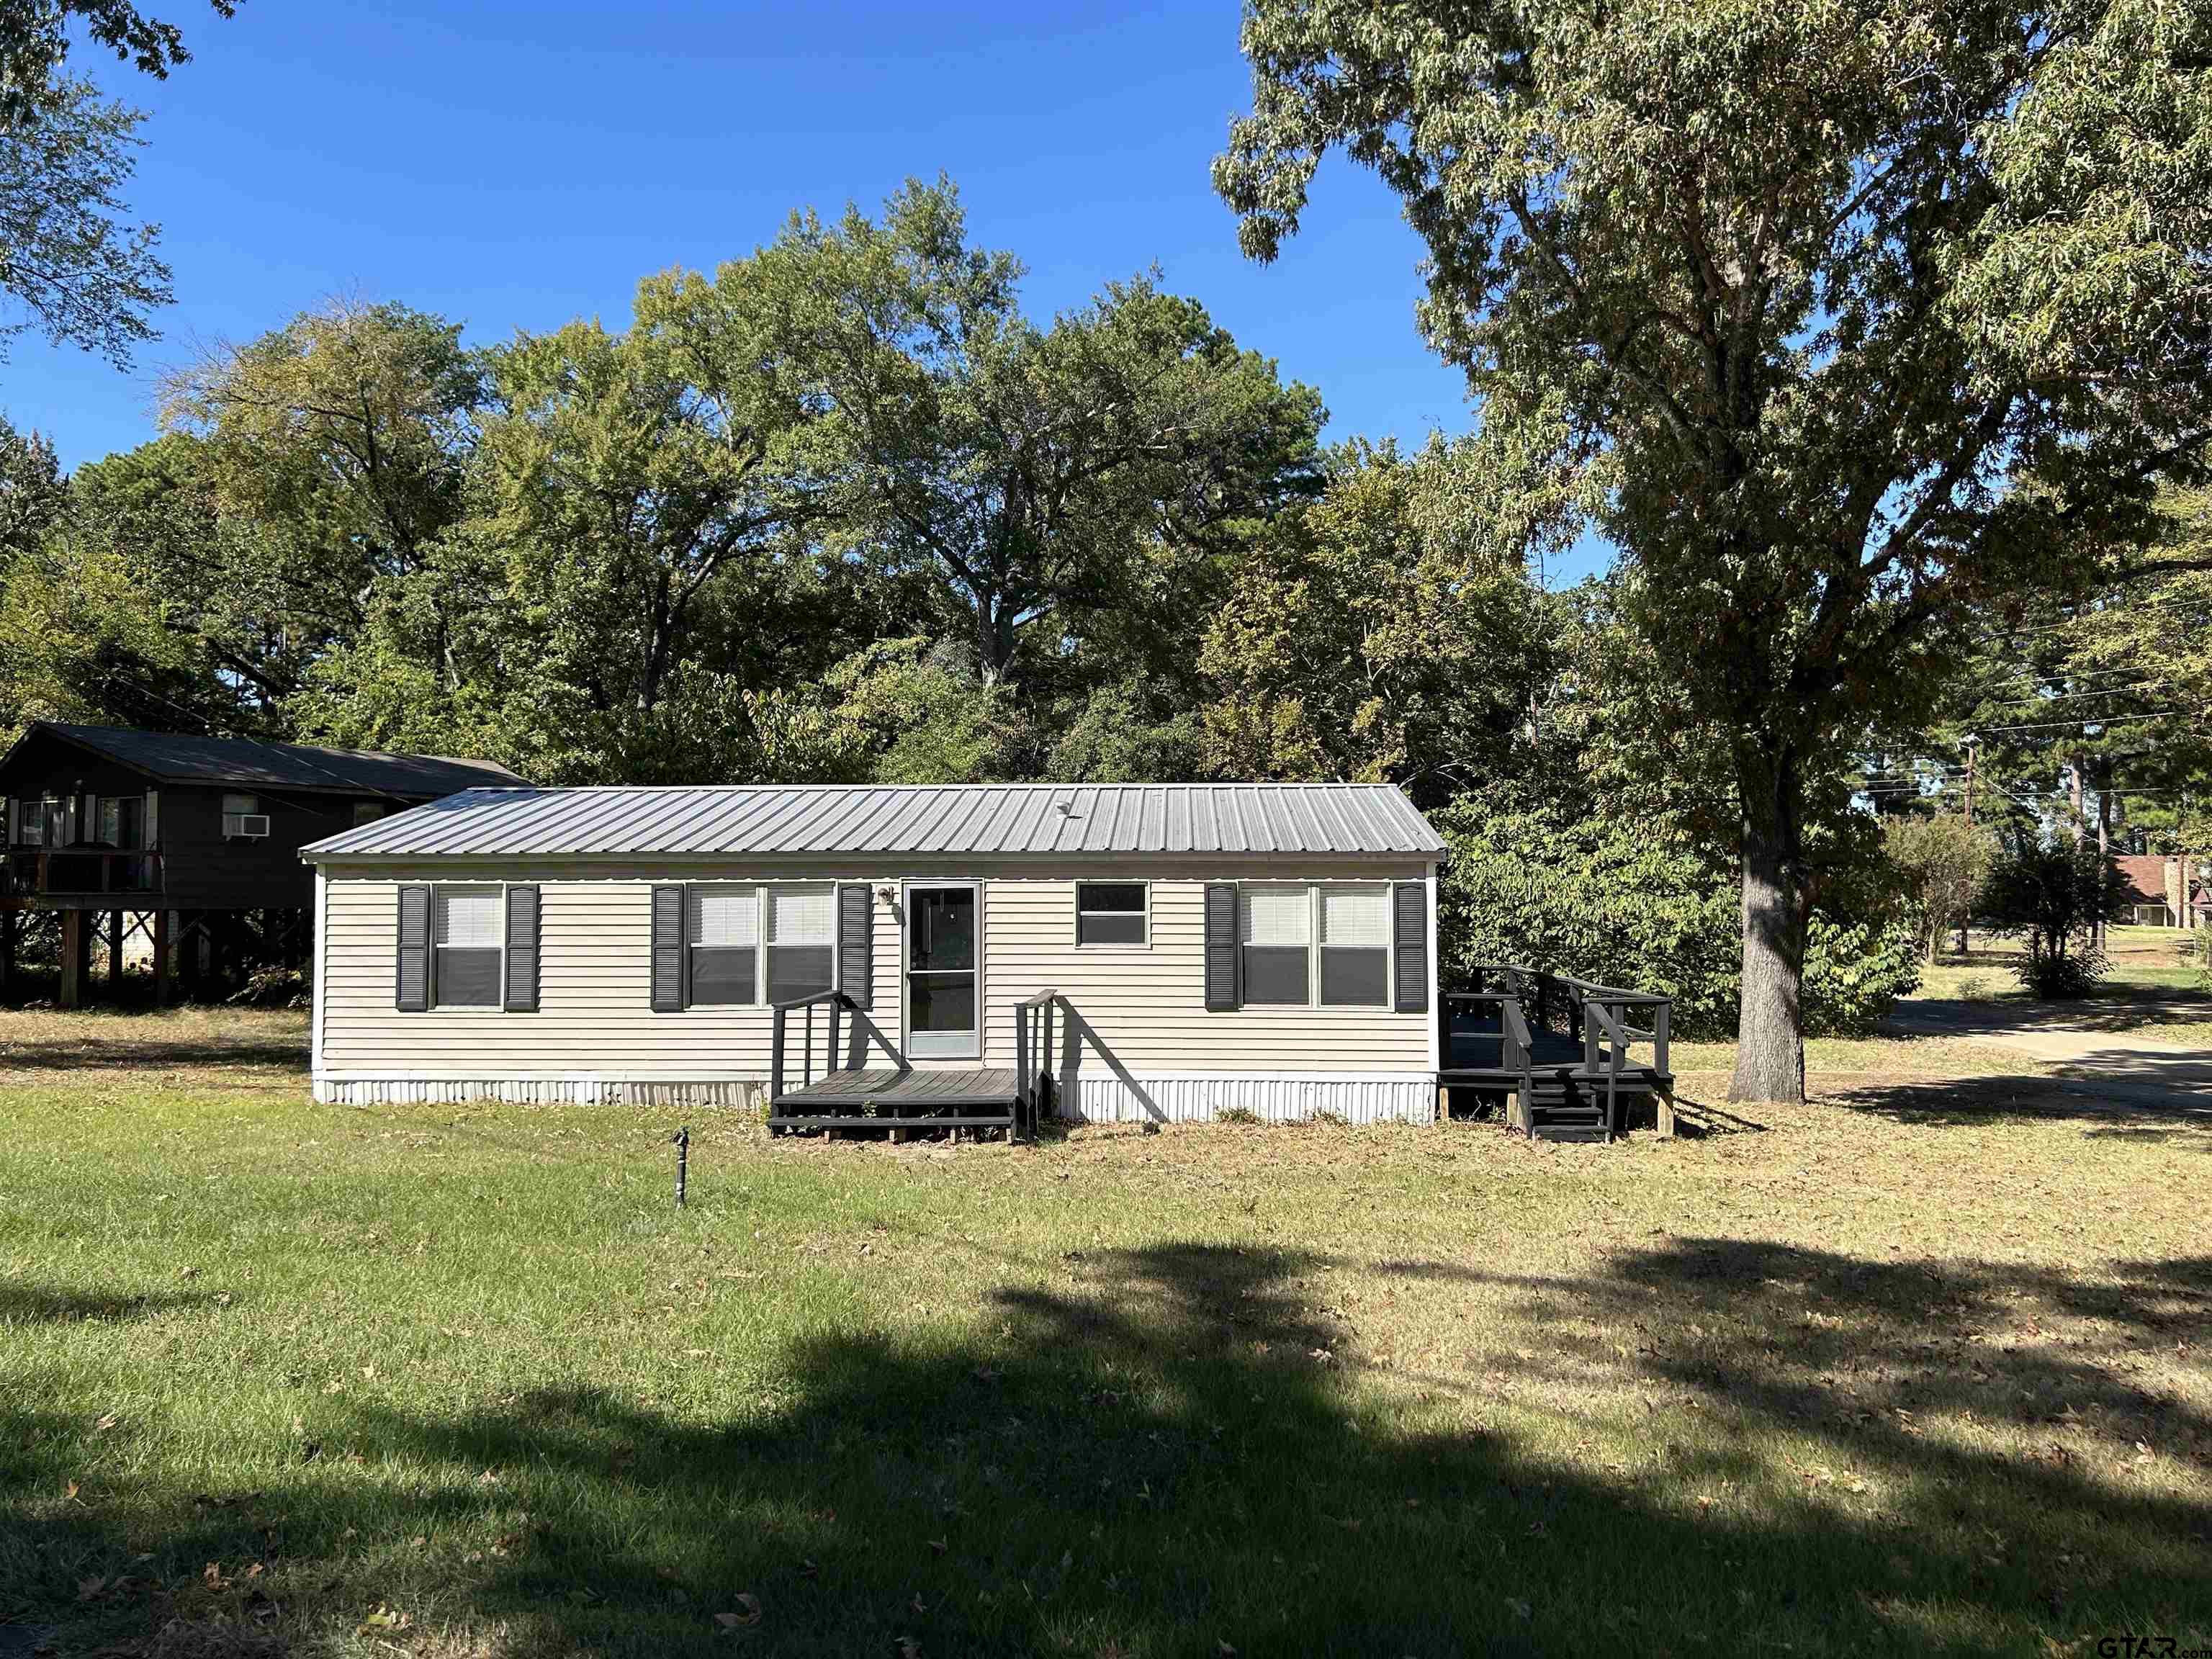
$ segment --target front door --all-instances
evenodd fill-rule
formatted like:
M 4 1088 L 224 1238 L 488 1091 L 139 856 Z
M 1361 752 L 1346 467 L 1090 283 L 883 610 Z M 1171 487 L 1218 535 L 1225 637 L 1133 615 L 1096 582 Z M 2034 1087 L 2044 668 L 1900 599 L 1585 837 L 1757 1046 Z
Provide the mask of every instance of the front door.
M 978 889 L 973 884 L 915 884 L 907 888 L 906 1048 L 911 1057 L 978 1057 L 979 1054 L 979 1012 L 980 910 Z

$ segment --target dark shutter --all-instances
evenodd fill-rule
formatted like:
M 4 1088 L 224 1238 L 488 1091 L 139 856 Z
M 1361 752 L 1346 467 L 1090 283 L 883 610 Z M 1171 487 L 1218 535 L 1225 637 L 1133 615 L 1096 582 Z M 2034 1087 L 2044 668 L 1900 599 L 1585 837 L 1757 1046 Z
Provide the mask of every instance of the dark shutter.
M 1231 1011 L 1238 1007 L 1238 895 L 1235 884 L 1210 884 L 1205 888 L 1204 904 L 1205 926 L 1204 973 L 1205 1007 L 1209 1011 Z
M 1396 1007 L 1400 1012 L 1425 1012 L 1429 1007 L 1428 980 L 1429 976 L 1427 922 L 1425 884 L 1402 881 L 1395 886 Z
M 427 886 L 401 886 L 397 892 L 397 947 L 395 1006 L 400 1012 L 422 1012 L 429 1006 L 430 911 L 431 890 Z
M 872 1009 L 872 903 L 870 888 L 864 884 L 842 884 L 837 890 L 840 963 L 838 969 L 839 988 L 861 1009 Z
M 651 897 L 652 929 L 650 1006 L 654 1012 L 677 1012 L 685 1007 L 684 889 L 680 885 L 653 886 Z
M 510 886 L 507 890 L 507 942 L 505 1007 L 507 1012 L 535 1012 L 538 1009 L 539 976 L 540 890 L 535 886 Z

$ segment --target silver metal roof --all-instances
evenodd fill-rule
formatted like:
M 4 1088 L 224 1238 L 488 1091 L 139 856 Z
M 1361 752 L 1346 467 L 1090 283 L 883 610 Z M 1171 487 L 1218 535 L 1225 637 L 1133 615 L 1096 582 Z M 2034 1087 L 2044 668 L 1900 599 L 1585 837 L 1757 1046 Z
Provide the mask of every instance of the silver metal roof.
M 1232 784 L 824 786 L 471 789 L 309 845 L 302 854 L 309 863 L 440 857 L 814 856 L 854 854 L 1023 856 L 1075 854 L 1217 856 L 1287 853 L 1358 856 L 1441 854 L 1443 844 L 1402 793 L 1392 785 Z

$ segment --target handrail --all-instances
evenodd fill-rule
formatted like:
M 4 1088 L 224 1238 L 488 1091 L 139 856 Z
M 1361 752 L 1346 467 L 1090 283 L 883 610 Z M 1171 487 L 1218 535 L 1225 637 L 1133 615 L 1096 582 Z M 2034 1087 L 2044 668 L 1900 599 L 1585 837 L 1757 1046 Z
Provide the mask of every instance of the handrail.
M 1595 1051 L 1601 1026 L 1610 1037 L 1607 1046 L 1607 1098 L 1606 1123 L 1608 1134 L 1615 1133 L 1618 1085 L 1621 1062 L 1629 1047 L 1620 1022 L 1607 1010 L 1604 1002 L 1592 997 L 1584 1001 L 1586 1070 L 1595 1078 L 1597 1057 Z
M 770 1005 L 773 1012 L 770 1102 L 782 1098 L 784 1091 L 784 1054 L 787 1017 L 793 1010 L 805 1011 L 802 1063 L 803 1087 L 811 1085 L 814 1006 L 827 1004 L 831 1011 L 824 1052 L 825 1073 L 836 1069 L 841 1022 L 843 1013 L 849 1010 L 858 1029 L 865 1031 L 882 1046 L 901 1072 L 913 1070 L 908 1060 L 867 1017 L 850 994 L 834 988 Z
M 26 896 L 59 895 L 76 896 L 109 893 L 125 895 L 156 893 L 162 888 L 162 854 L 155 849 L 133 849 L 90 845 L 52 848 L 18 844 L 5 848 L 5 890 Z M 89 867 L 96 867 L 96 880 L 88 882 L 66 878 Z M 58 869 L 65 878 L 58 882 L 54 879 Z
M 1520 1074 L 1517 1110 L 1522 1121 L 1520 1127 L 1524 1134 L 1530 1133 L 1533 1091 L 1533 1036 L 1517 998 L 1507 998 L 1501 1005 L 1501 1024 L 1506 1033 L 1505 1052 L 1501 1057 L 1503 1064 L 1512 1066 L 1517 1050 Z
M 1072 1014 L 1072 1008 L 1055 989 L 1045 989 L 1016 1004 L 1013 1012 L 1015 1024 L 1018 1098 L 1030 1112 L 1032 1125 L 1042 1114 L 1051 1091 L 1054 1051 L 1054 1009 Z

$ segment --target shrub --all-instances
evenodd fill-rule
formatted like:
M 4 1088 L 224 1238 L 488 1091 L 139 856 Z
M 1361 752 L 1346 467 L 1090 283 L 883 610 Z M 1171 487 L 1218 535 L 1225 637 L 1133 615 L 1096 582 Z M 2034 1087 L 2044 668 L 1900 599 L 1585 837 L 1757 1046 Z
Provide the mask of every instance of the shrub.
M 1741 915 L 1737 872 L 1732 860 L 1698 842 L 1676 818 L 1623 808 L 1577 816 L 1550 800 L 1527 805 L 1468 794 L 1434 815 L 1450 848 L 1439 898 L 1440 951 L 1446 976 L 1463 978 L 1476 963 L 1511 962 L 1608 984 L 1654 990 L 1674 998 L 1674 1030 L 1684 1036 L 1729 1036 L 1735 1028 L 1741 979 Z M 1896 998 L 1919 982 L 1916 933 L 1880 860 L 1865 861 L 1851 880 L 1832 882 L 1832 902 L 1815 907 L 1808 929 L 1802 1007 L 1808 1034 L 1857 1033 L 1872 1029 Z
M 2095 923 L 2120 915 L 2127 884 L 2113 862 L 2087 839 L 2022 830 L 2010 836 L 1993 868 L 1984 892 L 1981 917 L 1990 930 L 2027 943 L 2014 970 L 2030 994 L 2043 998 L 2079 997 L 2094 987 L 2104 973 L 2106 960 L 2095 941 Z
M 1942 814 L 1930 816 L 1903 815 L 1891 818 L 1884 824 L 1884 848 L 1913 907 L 1920 945 L 1928 961 L 1935 960 L 1944 937 L 1965 920 L 1997 854 L 1996 839 L 1986 827 L 1970 826 L 1960 815 Z
M 1864 1035 L 1871 1033 L 1898 998 L 1917 988 L 1921 978 L 1922 956 L 1914 926 L 1904 916 L 1854 923 L 1831 919 L 1816 909 L 1809 925 L 1802 1000 L 1807 1032 L 1822 1035 Z

